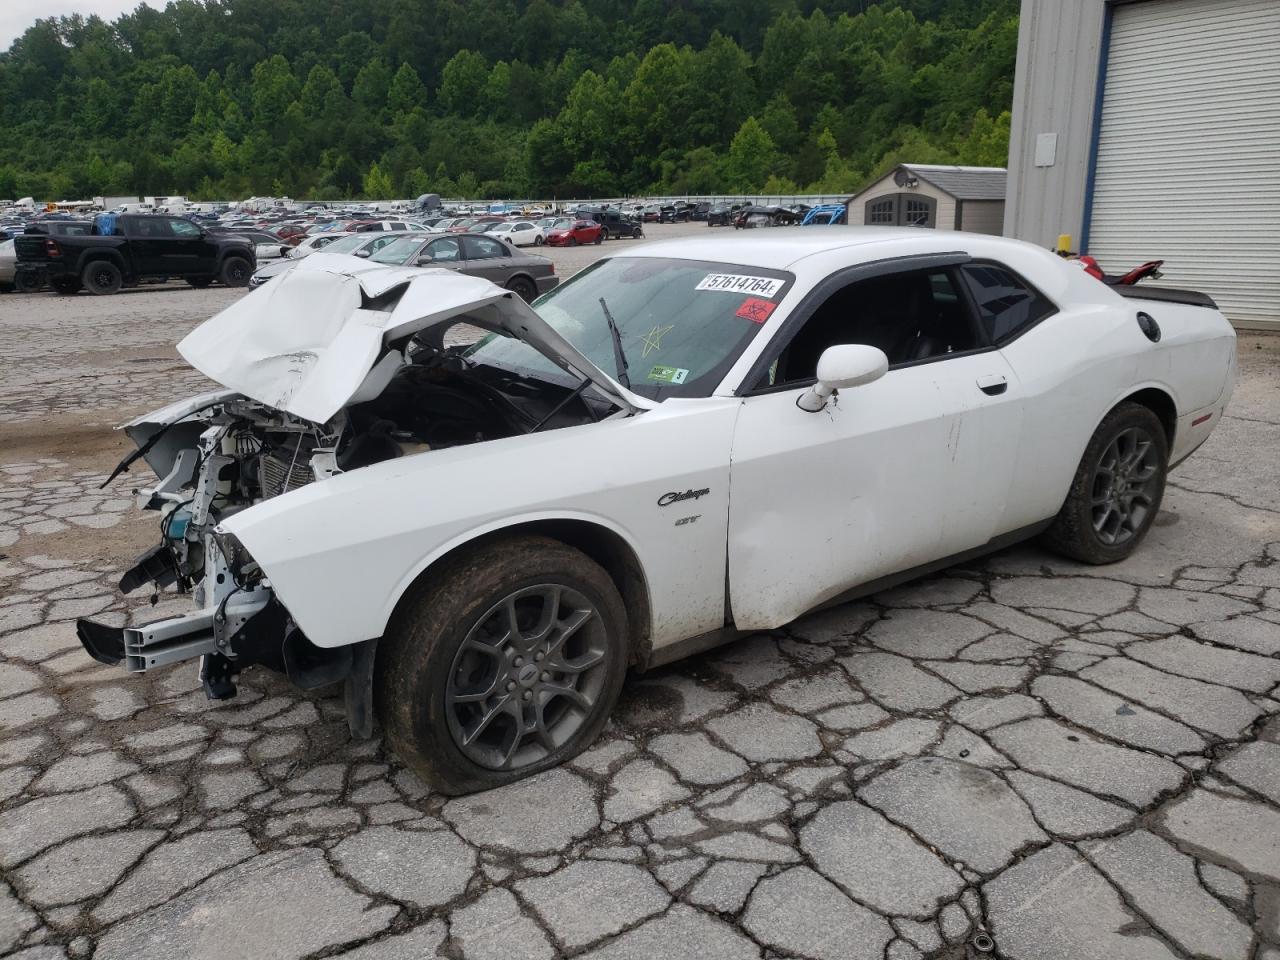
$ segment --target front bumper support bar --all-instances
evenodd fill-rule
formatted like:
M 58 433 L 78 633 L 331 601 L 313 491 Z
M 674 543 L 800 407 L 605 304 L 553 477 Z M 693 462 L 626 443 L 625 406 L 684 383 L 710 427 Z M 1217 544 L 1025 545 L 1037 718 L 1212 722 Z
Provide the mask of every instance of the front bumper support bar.
M 144 672 L 149 669 L 218 652 L 214 642 L 213 610 L 198 610 L 181 617 L 172 618 L 133 628 L 118 628 L 85 619 L 77 620 L 77 634 L 84 648 L 94 660 L 107 665 L 119 665 L 123 660 L 126 671 L 133 673 Z

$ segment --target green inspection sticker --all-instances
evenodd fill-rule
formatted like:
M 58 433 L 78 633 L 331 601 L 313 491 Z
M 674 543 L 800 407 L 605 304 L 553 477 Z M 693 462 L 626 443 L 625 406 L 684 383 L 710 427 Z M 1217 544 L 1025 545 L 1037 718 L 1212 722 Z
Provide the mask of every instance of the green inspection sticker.
M 648 374 L 648 379 L 678 385 L 684 383 L 689 373 L 688 369 L 659 365 L 655 365 Z

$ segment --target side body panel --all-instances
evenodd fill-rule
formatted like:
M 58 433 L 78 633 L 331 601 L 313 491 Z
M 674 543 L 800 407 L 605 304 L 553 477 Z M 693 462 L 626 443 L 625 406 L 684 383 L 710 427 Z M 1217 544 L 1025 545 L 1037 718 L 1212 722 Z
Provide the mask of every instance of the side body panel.
M 1072 478 L 1092 434 L 1106 413 L 1125 398 L 1147 387 L 1160 390 L 1172 397 L 1179 419 L 1191 412 L 1210 408 L 1229 397 L 1235 338 L 1231 327 L 1218 311 L 1176 304 L 1120 300 L 1114 305 L 1069 306 L 1003 348 L 1026 400 L 1025 425 L 1014 474 L 1006 528 L 1015 529 L 1055 515 L 1065 499 Z M 1135 317 L 1140 310 L 1153 316 L 1161 326 L 1161 340 L 1154 344 L 1142 334 Z M 1189 448 L 1184 444 L 1203 441 L 1204 436 L 1176 434 L 1170 460 L 1177 461 Z
M 1004 525 L 1005 506 L 1023 410 L 1011 372 L 999 353 L 988 352 L 892 370 L 876 382 L 840 392 L 837 402 L 814 414 L 798 409 L 795 402 L 802 389 L 745 398 L 734 439 L 729 541 L 731 609 L 738 629 L 765 629 L 778 626 L 857 585 L 986 544 Z M 988 397 L 977 382 L 999 376 L 1011 383 L 1008 393 Z
M 307 486 L 265 502 L 227 519 L 221 526 L 238 536 L 266 573 L 279 598 L 314 644 L 332 647 L 380 636 L 400 596 L 427 566 L 448 551 L 484 533 L 525 522 L 558 518 L 584 520 L 612 530 L 632 546 L 645 573 L 651 606 L 653 648 L 718 628 L 724 623 L 725 550 L 728 503 L 729 448 L 739 400 L 668 401 L 658 409 L 633 417 L 421 454 L 385 462 Z M 706 491 L 660 507 L 664 494 Z

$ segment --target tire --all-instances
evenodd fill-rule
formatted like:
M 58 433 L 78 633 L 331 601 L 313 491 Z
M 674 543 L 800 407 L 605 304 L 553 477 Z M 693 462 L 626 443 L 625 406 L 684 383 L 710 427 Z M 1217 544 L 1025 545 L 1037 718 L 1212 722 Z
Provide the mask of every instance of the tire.
M 603 241 L 604 237 L 603 233 L 597 233 L 595 240 L 593 241 L 594 245 L 600 245 Z
M 567 239 L 566 246 L 574 247 L 578 245 L 576 238 L 571 236 Z
M 39 289 L 40 286 L 31 275 L 24 273 L 16 273 L 13 288 L 16 292 L 23 293 L 33 292 Z
M 631 235 L 633 239 L 639 239 L 643 238 L 643 232 L 641 228 L 637 227 L 633 231 Z
M 1168 441 L 1161 421 L 1149 408 L 1127 401 L 1118 405 L 1102 420 L 1086 448 L 1064 504 L 1042 539 L 1050 549 L 1081 562 L 1096 565 L 1115 563 L 1129 556 L 1146 535 L 1160 508 L 1168 471 Z
M 598 238 L 597 242 L 604 240 L 606 241 L 611 238 L 608 229 L 602 227 L 601 231 Z
M 530 536 L 488 542 L 447 561 L 414 596 L 400 604 L 379 644 L 374 676 L 375 704 L 389 744 L 400 758 L 439 792 L 455 795 L 496 787 L 563 763 L 584 750 L 598 737 L 621 691 L 628 657 L 626 612 L 614 586 L 603 569 L 579 551 L 549 538 Z M 510 643 L 509 612 L 516 621 L 519 642 Z M 539 672 L 538 663 L 572 668 Z M 547 736 L 540 738 L 533 727 L 539 716 Z M 577 620 L 567 638 L 556 631 Z M 540 638 L 534 635 L 542 617 L 548 617 Z M 575 613 L 562 616 L 567 604 Z
M 212 278 L 204 277 L 199 278 L 186 278 L 186 282 L 192 287 L 196 289 L 205 289 L 209 287 L 212 281 Z
M 537 297 L 537 289 L 535 284 L 529 278 L 522 276 L 511 277 L 505 288 L 515 293 L 528 303 Z
M 544 245 L 544 239 L 541 235 L 535 238 L 534 245 L 539 247 Z
M 68 296 L 78 293 L 81 288 L 81 281 L 71 278 L 61 278 L 51 283 L 51 288 L 57 295 Z
M 223 285 L 230 287 L 243 287 L 248 284 L 252 273 L 251 264 L 245 259 L 238 256 L 229 256 L 224 260 L 219 272 L 218 278 Z
M 118 293 L 123 284 L 123 278 L 120 270 L 114 263 L 104 260 L 92 262 L 85 267 L 81 278 L 84 287 L 91 293 L 95 295 L 112 295 Z

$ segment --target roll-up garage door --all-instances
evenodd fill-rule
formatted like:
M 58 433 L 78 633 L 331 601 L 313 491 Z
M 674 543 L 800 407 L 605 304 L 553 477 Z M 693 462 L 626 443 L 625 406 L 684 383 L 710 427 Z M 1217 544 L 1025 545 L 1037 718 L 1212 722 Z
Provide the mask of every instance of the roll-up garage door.
M 1165 259 L 1163 285 L 1201 290 L 1213 296 L 1233 322 L 1280 324 L 1280 0 L 1144 0 L 1114 7 L 1104 89 L 1088 248 L 1109 273 L 1120 273 L 1148 259 Z

